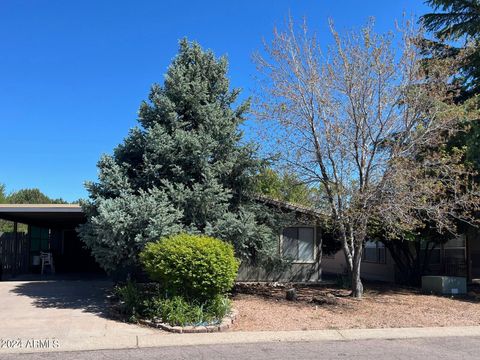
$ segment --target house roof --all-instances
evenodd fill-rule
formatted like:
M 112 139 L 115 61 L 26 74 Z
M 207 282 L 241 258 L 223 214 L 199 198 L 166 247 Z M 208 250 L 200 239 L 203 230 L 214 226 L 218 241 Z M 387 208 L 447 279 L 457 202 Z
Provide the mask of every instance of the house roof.
M 75 226 L 81 223 L 85 222 L 86 218 L 79 204 L 0 204 L 0 219 L 15 221 L 21 223 L 27 223 L 32 225 L 53 227 L 60 226 Z
M 86 218 L 80 205 L 78 204 L 0 204 L 0 219 L 2 219 L 41 226 L 73 226 L 85 222 Z M 329 216 L 322 211 L 297 204 L 292 203 L 275 199 L 262 195 L 257 195 L 253 196 L 256 201 L 272 207 L 278 208 L 284 211 L 293 211 L 299 214 L 305 215 L 319 219 L 324 219 Z
M 312 216 L 318 218 L 325 219 L 329 215 L 317 209 L 311 208 L 301 205 L 279 200 L 275 199 L 263 195 L 255 194 L 255 200 L 259 201 L 259 202 L 285 210 L 289 211 L 293 211 L 302 214 Z
M 52 212 L 59 211 L 78 212 L 82 212 L 81 206 L 78 204 L 0 204 L 0 212 L 11 211 L 17 212 L 26 211 L 34 211 Z

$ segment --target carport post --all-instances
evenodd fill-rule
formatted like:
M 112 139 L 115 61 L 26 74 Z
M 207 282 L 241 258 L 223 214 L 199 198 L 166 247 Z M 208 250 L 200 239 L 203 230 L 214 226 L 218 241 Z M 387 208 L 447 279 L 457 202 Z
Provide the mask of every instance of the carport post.
M 12 276 L 14 276 L 16 275 L 17 267 L 17 262 L 18 242 L 18 224 L 15 220 L 14 225 L 14 235 L 15 233 L 14 240 L 13 250 L 14 252 L 14 257 L 12 267 Z

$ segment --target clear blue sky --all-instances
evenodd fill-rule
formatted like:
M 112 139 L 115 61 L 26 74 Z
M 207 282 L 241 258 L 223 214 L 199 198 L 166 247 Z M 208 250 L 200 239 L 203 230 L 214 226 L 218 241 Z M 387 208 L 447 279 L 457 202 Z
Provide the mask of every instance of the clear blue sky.
M 9 192 L 28 187 L 37 187 L 52 197 L 62 197 L 70 202 L 86 195 L 82 182 L 97 179 L 96 163 L 102 153 L 110 153 L 136 123 L 136 113 L 141 100 L 146 98 L 150 85 L 155 82 L 162 82 L 164 72 L 177 50 L 177 40 L 185 36 L 213 50 L 217 55 L 227 54 L 230 62 L 230 75 L 233 86 L 243 88 L 246 95 L 252 91 L 255 68 L 251 61 L 252 52 L 261 48 L 262 37 L 270 38 L 274 24 L 281 25 L 289 11 L 296 18 L 306 15 L 310 25 L 316 29 L 321 38 L 327 31 L 327 18 L 333 18 L 339 30 L 361 26 L 370 15 L 376 17 L 377 30 L 384 31 L 392 28 L 395 19 L 401 18 L 404 11 L 408 14 L 420 15 L 428 11 L 421 0 L 290 0 L 197 1 L 95 0 L 0 0 L 0 150 L 1 156 L 0 183 L 5 183 Z

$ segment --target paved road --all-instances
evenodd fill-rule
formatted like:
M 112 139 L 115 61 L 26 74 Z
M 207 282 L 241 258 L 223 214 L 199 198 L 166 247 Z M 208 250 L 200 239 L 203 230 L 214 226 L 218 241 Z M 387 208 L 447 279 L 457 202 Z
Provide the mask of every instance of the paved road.
M 256 359 L 293 359 L 379 359 L 383 360 L 394 359 L 422 360 L 429 359 L 480 359 L 480 337 L 450 337 L 444 338 L 386 340 L 332 341 L 281 343 L 232 344 L 152 348 L 121 350 L 108 350 L 61 353 L 13 354 L 0 356 L 1 360 L 80 359 L 96 360 L 109 359 L 119 360 L 130 359 L 167 359 L 171 360 L 180 359 L 204 359 L 208 360 L 223 359 Z

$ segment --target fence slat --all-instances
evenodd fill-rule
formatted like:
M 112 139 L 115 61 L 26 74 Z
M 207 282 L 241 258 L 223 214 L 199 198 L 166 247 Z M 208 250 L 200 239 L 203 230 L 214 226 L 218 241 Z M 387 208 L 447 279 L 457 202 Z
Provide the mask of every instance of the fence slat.
M 0 260 L 2 268 L 4 274 L 20 273 L 24 273 L 28 272 L 29 258 L 28 235 L 19 232 L 17 239 L 17 244 L 15 241 L 15 233 L 2 233 L 0 236 Z

